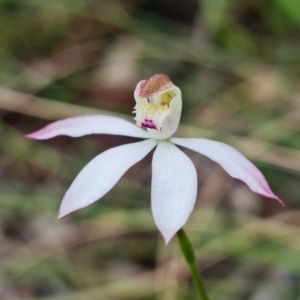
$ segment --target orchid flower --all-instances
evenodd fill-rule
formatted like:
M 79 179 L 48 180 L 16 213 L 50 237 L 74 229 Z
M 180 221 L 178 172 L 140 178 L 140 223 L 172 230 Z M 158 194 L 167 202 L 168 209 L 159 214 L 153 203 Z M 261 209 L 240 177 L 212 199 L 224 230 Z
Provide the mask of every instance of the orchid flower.
M 137 84 L 134 94 L 136 104 L 134 109 L 136 125 L 122 119 L 110 116 L 98 115 L 74 117 L 52 123 L 40 130 L 25 136 L 30 139 L 43 140 L 62 135 L 73 137 L 78 137 L 90 134 L 109 134 L 126 136 L 145 139 L 145 140 L 112 148 L 96 156 L 91 162 L 86 165 L 73 182 L 63 198 L 59 212 L 58 218 L 62 218 L 68 214 L 92 204 L 111 190 L 125 172 L 132 166 L 141 160 L 155 148 L 152 163 L 151 205 L 155 223 L 167 243 L 186 223 L 195 205 L 197 193 L 197 173 L 191 160 L 176 145 L 188 148 L 207 157 L 221 165 L 229 175 L 244 182 L 252 191 L 283 203 L 271 190 L 266 180 L 260 171 L 247 159 L 240 153 L 229 145 L 215 141 L 199 138 L 178 138 L 172 137 L 179 125 L 182 107 L 182 101 L 181 90 L 171 82 L 167 75 L 158 74 L 153 76 L 148 80 L 142 80 Z

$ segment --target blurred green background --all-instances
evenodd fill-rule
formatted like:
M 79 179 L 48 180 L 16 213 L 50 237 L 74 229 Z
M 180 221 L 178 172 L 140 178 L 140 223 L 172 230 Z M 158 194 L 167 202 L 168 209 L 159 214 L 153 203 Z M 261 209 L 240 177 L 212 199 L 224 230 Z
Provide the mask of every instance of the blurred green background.
M 79 115 L 108 113 L 132 120 L 133 91 L 137 82 L 158 73 L 166 73 L 183 92 L 184 110 L 177 136 L 210 138 L 225 142 L 235 147 L 255 163 L 265 175 L 273 190 L 287 205 L 284 209 L 276 202 L 252 193 L 243 183 L 232 179 L 215 163 L 191 151 L 186 151 L 195 164 L 198 172 L 199 188 L 196 207 L 185 228 L 195 246 L 198 263 L 206 280 L 211 299 L 232 300 L 300 300 L 300 192 L 299 188 L 300 162 L 300 2 L 296 0 L 253 1 L 205 0 L 71 0 L 0 0 L 0 111 L 1 115 L 0 164 L 0 299 L 99 300 L 167 300 L 196 299 L 188 269 L 179 252 L 175 239 L 166 247 L 154 224 L 150 207 L 151 155 L 129 170 L 117 185 L 100 201 L 59 221 L 56 218 L 61 199 L 72 181 L 83 166 L 97 154 L 111 147 L 135 141 L 130 138 L 114 136 L 88 136 L 77 139 L 64 137 L 38 142 L 20 139 L 24 134 L 35 131 L 53 120 Z

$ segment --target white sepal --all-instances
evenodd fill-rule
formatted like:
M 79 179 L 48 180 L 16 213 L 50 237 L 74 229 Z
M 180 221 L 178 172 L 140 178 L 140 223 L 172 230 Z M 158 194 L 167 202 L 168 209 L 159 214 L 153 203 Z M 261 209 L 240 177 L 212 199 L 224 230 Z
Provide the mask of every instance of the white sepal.
M 280 204 L 284 206 L 283 202 L 273 193 L 268 184 L 266 180 L 262 174 L 255 165 L 234 148 L 226 144 L 219 142 L 206 139 L 188 138 L 172 138 L 171 141 L 176 144 L 190 149 L 208 157 L 209 158 L 220 164 L 229 175 L 246 183 L 251 190 L 257 193 L 270 198 L 277 200 Z
M 195 168 L 191 160 L 180 150 L 173 144 L 167 141 L 160 141 L 154 153 L 152 165 L 153 171 L 151 193 L 151 201 L 153 216 L 156 224 L 163 236 L 167 244 L 177 231 L 183 227 L 187 221 L 194 207 L 197 193 L 197 176 Z
M 50 124 L 36 132 L 26 135 L 25 138 L 40 140 L 50 139 L 51 138 L 62 135 L 73 137 L 78 137 L 91 134 L 107 134 L 120 135 L 141 138 L 149 138 L 150 136 L 148 132 L 139 128 L 135 125 L 125 120 L 116 117 L 100 115 L 90 115 L 88 116 L 83 116 L 65 119 Z
M 146 156 L 156 145 L 158 141 L 151 139 L 145 140 L 145 141 L 119 146 L 108 150 L 97 156 L 85 166 L 75 179 L 65 195 L 61 205 L 58 218 L 62 218 L 64 216 L 89 205 L 96 201 L 106 194 L 118 181 L 127 170 Z

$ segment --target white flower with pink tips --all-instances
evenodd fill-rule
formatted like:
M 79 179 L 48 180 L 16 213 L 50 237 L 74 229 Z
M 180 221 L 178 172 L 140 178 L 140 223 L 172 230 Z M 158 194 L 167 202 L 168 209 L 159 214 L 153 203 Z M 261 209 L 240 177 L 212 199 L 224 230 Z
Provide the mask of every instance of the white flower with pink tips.
M 182 146 L 204 155 L 221 165 L 229 175 L 244 182 L 254 192 L 276 200 L 283 205 L 282 201 L 272 192 L 266 180 L 260 171 L 247 159 L 240 153 L 229 145 L 212 140 L 197 138 L 178 138 L 172 137 L 179 125 L 182 107 L 182 98 L 180 89 L 172 83 L 166 75 L 158 74 L 147 80 L 139 82 L 134 93 L 136 103 L 134 110 L 137 126 L 123 119 L 107 116 L 86 116 L 71 118 L 55 122 L 38 131 L 24 137 L 37 140 L 43 140 L 62 135 L 74 137 L 78 137 L 90 134 L 113 134 L 145 139 L 145 140 L 112 148 L 100 154 L 87 164 L 75 179 L 66 193 L 62 201 L 58 217 L 61 218 L 75 211 L 83 208 L 98 200 L 111 190 L 125 172 L 132 166 L 141 160 L 155 148 L 152 164 L 151 204 L 154 221 L 164 238 L 166 243 L 185 225 L 195 205 L 197 193 L 197 173 L 191 160 L 176 145 Z M 147 131 L 140 128 L 147 128 Z

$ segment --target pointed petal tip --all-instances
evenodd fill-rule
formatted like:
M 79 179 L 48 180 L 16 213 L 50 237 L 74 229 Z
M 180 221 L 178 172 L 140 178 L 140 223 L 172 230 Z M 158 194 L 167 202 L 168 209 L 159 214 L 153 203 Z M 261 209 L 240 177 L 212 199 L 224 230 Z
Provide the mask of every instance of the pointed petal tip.
M 172 234 L 172 236 L 168 235 L 165 235 L 162 233 L 165 244 L 165 245 L 169 245 L 168 244 L 171 240 L 173 236 Z
M 43 139 L 37 134 L 39 131 L 36 131 L 38 132 L 31 133 L 23 136 L 22 139 L 23 140 L 30 139 L 35 140 L 39 140 Z
M 57 218 L 59 220 L 63 219 L 64 218 L 73 212 L 65 212 L 65 213 L 61 211 L 59 211 Z
M 23 140 L 28 140 L 26 139 L 32 140 L 37 139 L 33 137 L 35 136 L 30 135 L 26 135 L 21 138 Z
M 22 140 L 29 139 L 33 139 L 32 135 L 33 137 L 33 133 L 29 133 L 31 134 L 27 134 L 21 137 Z
M 276 201 L 283 207 L 285 207 L 285 205 L 283 201 L 271 191 L 269 187 L 268 186 L 268 190 L 263 192 L 255 192 L 262 196 L 267 197 L 265 198 L 269 198 Z
M 282 207 L 285 207 L 285 205 L 283 201 L 278 197 L 274 194 L 274 196 L 270 197 L 280 203 Z
M 172 238 L 164 238 L 165 242 L 166 247 L 170 242 Z
M 60 220 L 80 210 L 86 206 L 79 207 L 76 209 L 67 209 L 63 207 L 63 201 L 62 203 L 59 210 L 58 214 L 57 219 Z
M 164 241 L 165 245 L 168 245 L 173 238 L 176 234 L 178 230 L 164 230 L 165 232 L 162 231 L 162 229 L 158 229 L 162 236 Z
M 21 137 L 21 141 L 22 140 L 30 139 L 29 135 L 25 135 Z
M 59 212 L 57 218 L 58 220 L 62 219 L 65 215 L 63 213 Z
M 276 201 L 280 204 L 281 204 L 282 207 L 285 207 L 285 205 L 283 201 L 277 196 L 275 195 L 268 185 L 267 186 L 263 192 L 253 191 L 265 197 L 272 199 Z

